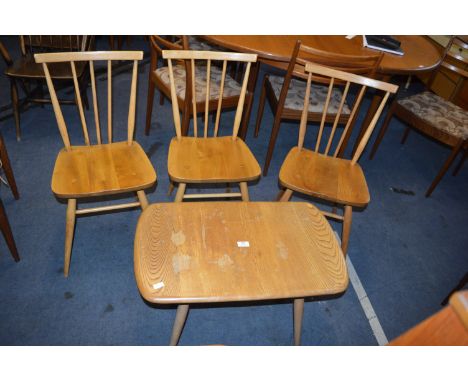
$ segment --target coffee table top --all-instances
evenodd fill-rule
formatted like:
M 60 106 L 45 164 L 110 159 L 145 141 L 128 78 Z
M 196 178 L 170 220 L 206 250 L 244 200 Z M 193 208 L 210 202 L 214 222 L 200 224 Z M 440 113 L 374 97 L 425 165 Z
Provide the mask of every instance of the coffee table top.
M 339 244 L 329 224 L 317 208 L 308 203 L 286 202 L 197 202 L 193 203 L 172 203 L 152 204 L 142 213 L 137 226 L 134 247 L 134 270 L 139 291 L 145 300 L 156 303 L 187 303 L 245 301 L 303 297 L 336 294 L 344 291 L 348 284 L 348 276 L 344 257 Z

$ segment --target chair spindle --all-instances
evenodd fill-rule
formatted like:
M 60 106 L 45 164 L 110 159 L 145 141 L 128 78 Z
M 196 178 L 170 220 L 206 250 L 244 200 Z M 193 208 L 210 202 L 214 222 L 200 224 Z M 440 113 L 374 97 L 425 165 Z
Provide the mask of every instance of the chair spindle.
M 311 82 L 312 76 L 312 72 L 309 72 L 307 81 L 306 90 L 304 98 L 303 108 L 300 123 L 299 132 L 298 147 L 300 151 L 303 147 L 306 129 L 308 117 L 308 110 L 310 99 Z
M 75 91 L 75 94 L 77 101 L 79 112 L 81 122 L 83 131 L 83 133 L 86 145 L 90 145 L 89 137 L 88 132 L 85 116 L 84 114 L 80 90 L 77 77 L 75 64 L 74 60 L 70 62 Z
M 322 114 L 322 117 L 319 131 L 316 144 L 315 151 L 319 152 L 320 145 L 326 118 L 328 111 L 329 104 L 333 89 L 334 79 L 335 78 L 331 78 L 330 83 L 328 89 L 327 97 L 325 103 Z
M 94 61 L 89 61 L 91 84 L 93 100 L 94 115 L 96 131 L 97 144 L 101 144 L 101 134 L 99 118 L 99 114 L 97 98 L 96 85 L 95 78 L 94 65 Z
M 108 59 L 108 143 L 112 143 L 112 61 Z
M 249 61 L 246 68 L 245 72 L 242 86 L 241 90 L 241 94 L 239 98 L 237 110 L 235 116 L 233 131 L 232 139 L 234 140 L 238 138 L 237 137 L 241 121 L 243 110 L 245 100 L 245 96 L 249 77 L 251 66 L 252 63 Z
M 329 150 L 333 141 L 334 136 L 342 111 L 348 92 L 350 86 L 350 82 L 348 81 L 347 80 L 346 84 L 340 103 L 330 135 L 324 154 L 328 156 Z
M 138 64 L 138 60 L 134 60 L 131 86 L 130 101 L 129 107 L 128 124 L 128 144 L 131 145 L 133 140 L 135 124 L 136 104 L 136 92 L 137 84 Z
M 224 93 L 224 87 L 226 72 L 227 64 L 227 60 L 223 60 L 223 65 L 221 77 L 221 81 L 219 89 L 218 103 L 217 107 L 215 124 L 214 133 L 215 138 L 218 134 L 219 124 L 221 111 L 223 95 Z
M 191 58 L 191 70 L 192 76 L 191 80 L 192 84 L 192 100 L 193 114 L 194 132 L 194 136 L 197 137 L 198 135 L 197 113 L 196 100 L 196 83 L 195 72 L 196 74 L 195 67 L 195 60 Z
M 173 108 L 173 115 L 176 132 L 177 138 L 180 139 L 182 135 L 181 132 L 180 117 L 178 103 L 177 96 L 175 88 L 175 83 L 174 79 L 173 70 L 172 59 L 169 58 L 168 61 L 169 73 L 170 79 L 171 93 L 171 97 Z
M 209 58 L 207 61 L 206 86 L 206 90 L 205 107 L 205 112 L 204 133 L 205 139 L 208 135 L 209 112 L 210 89 L 211 66 L 211 61 Z

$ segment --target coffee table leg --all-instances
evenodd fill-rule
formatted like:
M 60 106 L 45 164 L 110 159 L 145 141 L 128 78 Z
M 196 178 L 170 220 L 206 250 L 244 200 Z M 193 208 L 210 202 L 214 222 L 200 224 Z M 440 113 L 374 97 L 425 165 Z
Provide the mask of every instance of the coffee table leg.
M 301 336 L 301 332 L 303 313 L 304 303 L 304 299 L 294 299 L 294 343 L 296 346 L 300 345 Z
M 185 323 L 189 308 L 189 304 L 180 304 L 182 305 L 178 305 L 177 310 L 176 316 L 172 332 L 171 340 L 170 341 L 170 345 L 173 346 L 177 345 L 184 325 Z

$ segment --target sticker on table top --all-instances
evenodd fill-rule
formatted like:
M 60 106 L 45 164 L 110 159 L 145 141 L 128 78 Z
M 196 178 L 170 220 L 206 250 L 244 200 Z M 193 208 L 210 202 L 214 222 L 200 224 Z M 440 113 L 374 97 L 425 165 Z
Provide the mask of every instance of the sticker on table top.
M 163 288 L 165 286 L 164 282 L 160 281 L 162 282 L 160 282 L 153 284 L 153 289 L 157 289 L 156 290 Z
M 348 35 L 347 34 L 346 39 L 351 39 L 355 37 L 357 35 Z
M 237 241 L 237 246 L 240 248 L 250 247 L 249 241 Z

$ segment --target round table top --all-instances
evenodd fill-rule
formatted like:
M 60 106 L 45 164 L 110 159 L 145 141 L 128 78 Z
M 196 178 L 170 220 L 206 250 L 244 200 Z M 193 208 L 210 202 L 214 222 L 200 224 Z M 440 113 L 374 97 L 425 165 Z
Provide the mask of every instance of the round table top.
M 375 53 L 375 50 L 363 47 L 362 42 L 362 36 L 358 35 L 348 40 L 344 36 L 296 35 L 287 36 L 257 35 L 211 35 L 203 37 L 208 41 L 229 49 L 242 52 L 255 53 L 259 55 L 259 59 L 275 66 L 274 61 L 288 61 L 296 42 L 299 38 L 303 44 L 317 49 L 344 54 L 357 55 L 369 55 Z M 436 46 L 423 36 L 395 36 L 401 43 L 401 47 L 404 52 L 403 56 L 385 53 L 378 72 L 388 74 L 409 74 L 431 70 L 438 64 L 441 56 Z

